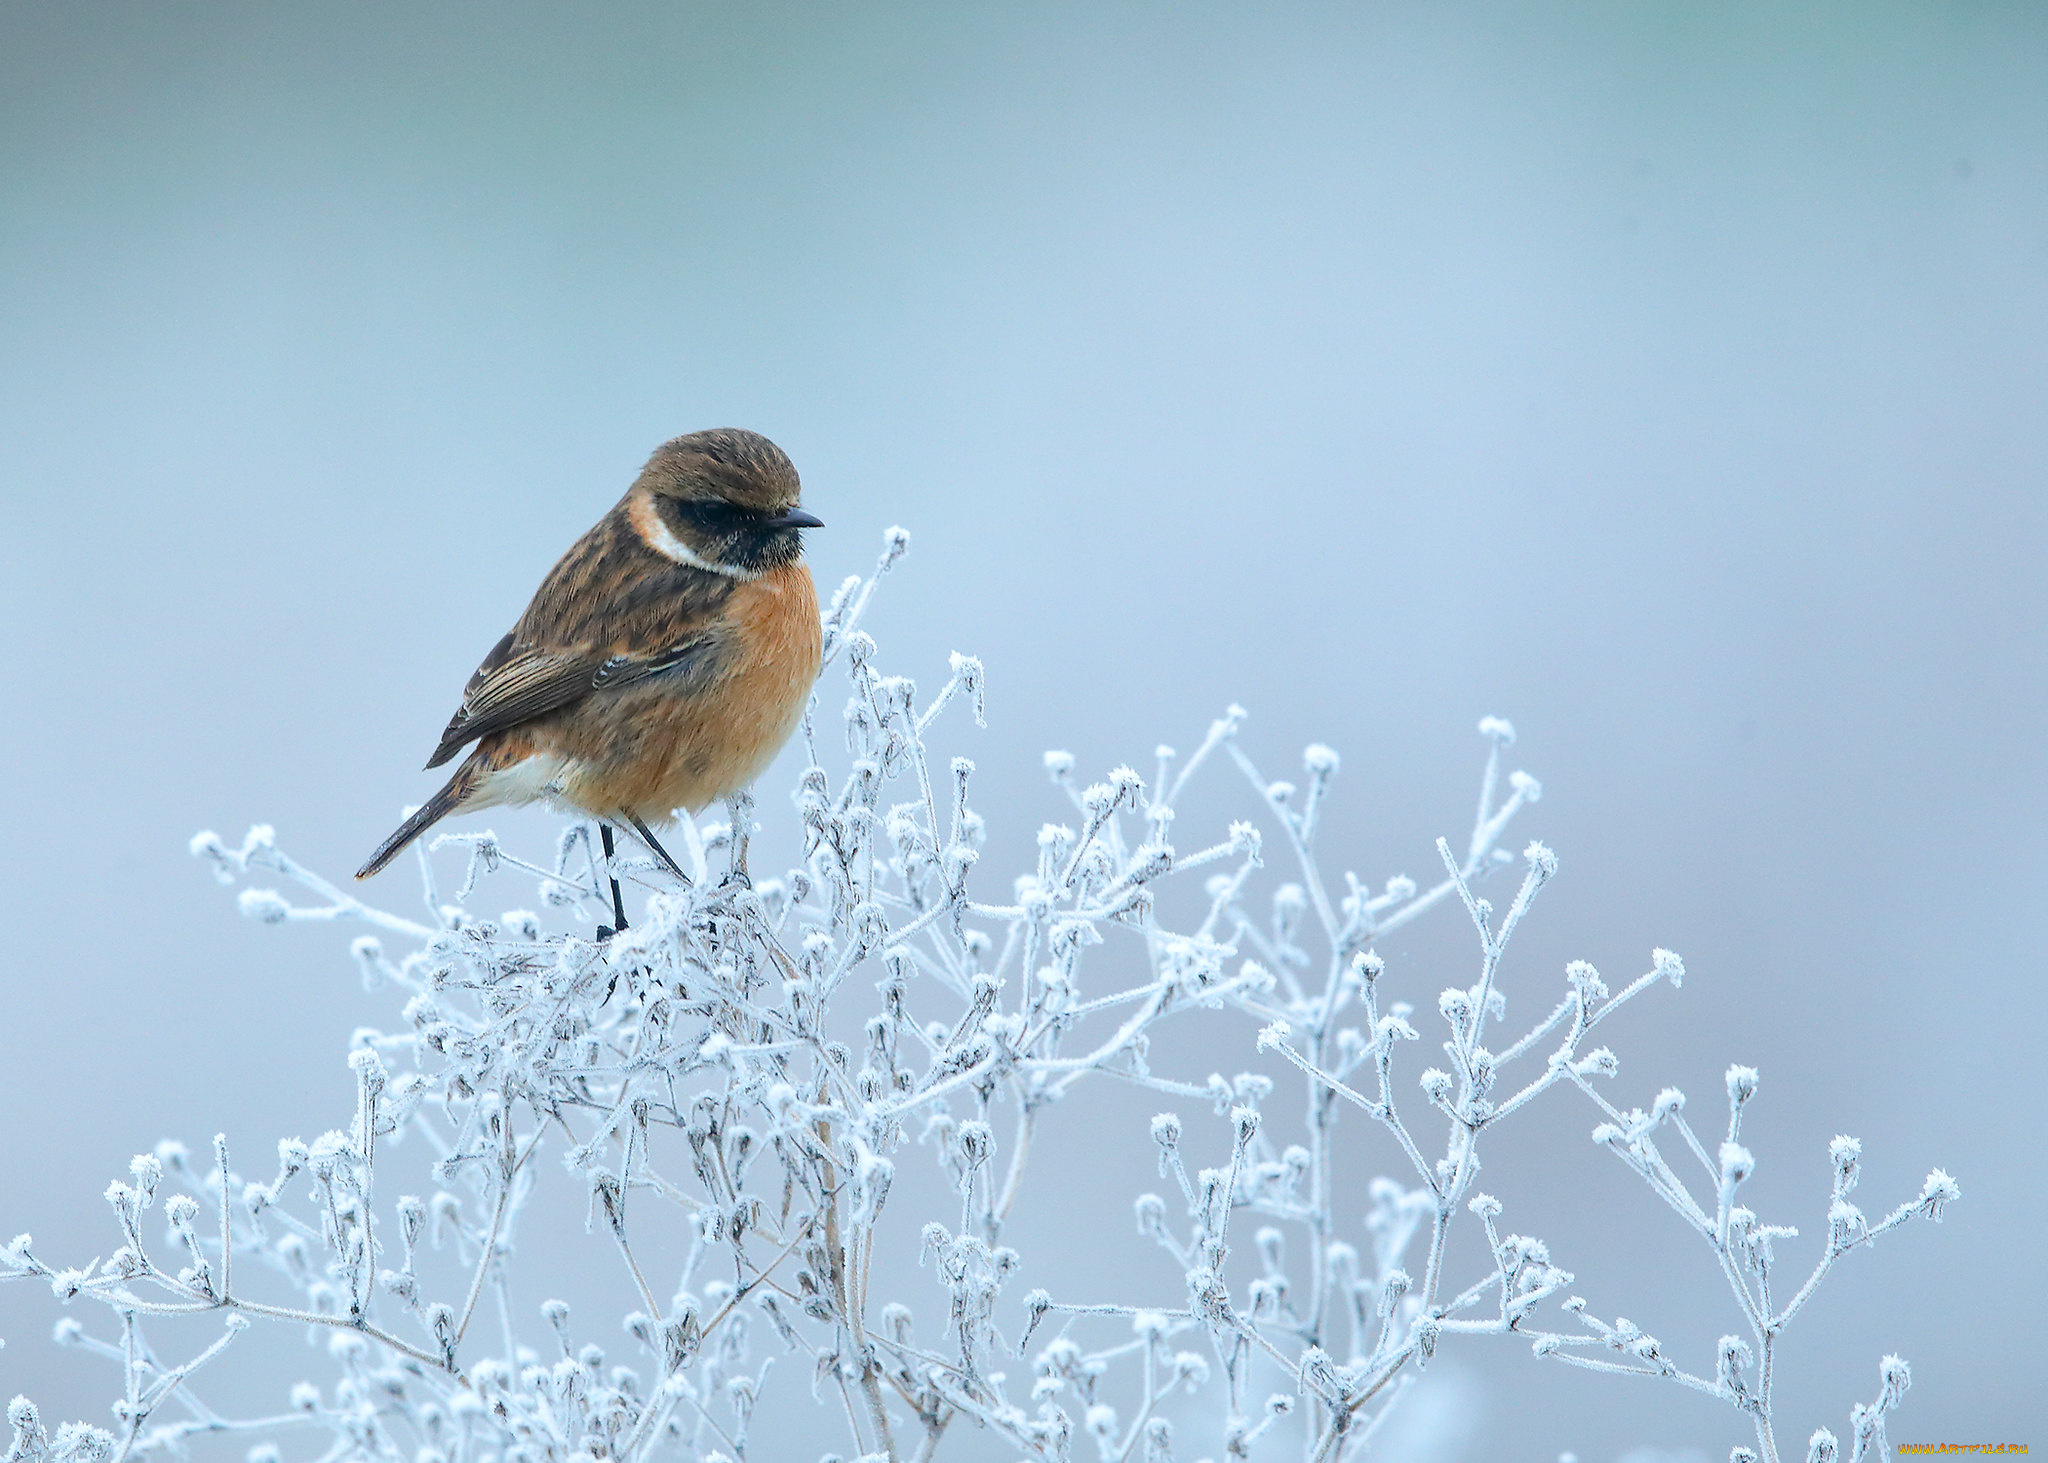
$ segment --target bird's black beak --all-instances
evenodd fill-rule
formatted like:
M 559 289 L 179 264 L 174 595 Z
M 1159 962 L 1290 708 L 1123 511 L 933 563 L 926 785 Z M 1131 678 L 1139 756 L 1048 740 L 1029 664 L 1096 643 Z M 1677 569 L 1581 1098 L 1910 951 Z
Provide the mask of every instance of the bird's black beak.
M 822 520 L 799 509 L 792 509 L 762 520 L 760 526 L 767 529 L 806 528 L 815 528 L 824 526 Z

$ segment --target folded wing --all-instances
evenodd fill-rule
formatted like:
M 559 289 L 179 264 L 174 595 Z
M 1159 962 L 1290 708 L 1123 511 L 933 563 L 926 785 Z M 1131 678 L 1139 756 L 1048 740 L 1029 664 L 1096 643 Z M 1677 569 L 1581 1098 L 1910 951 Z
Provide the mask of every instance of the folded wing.
M 426 766 L 431 769 L 449 761 L 462 747 L 492 733 L 512 728 L 573 704 L 599 692 L 613 692 L 657 674 L 678 669 L 706 648 L 709 636 L 699 634 L 655 653 L 644 655 L 605 654 L 587 650 L 516 646 L 510 633 L 497 644 L 469 680 L 462 701 Z

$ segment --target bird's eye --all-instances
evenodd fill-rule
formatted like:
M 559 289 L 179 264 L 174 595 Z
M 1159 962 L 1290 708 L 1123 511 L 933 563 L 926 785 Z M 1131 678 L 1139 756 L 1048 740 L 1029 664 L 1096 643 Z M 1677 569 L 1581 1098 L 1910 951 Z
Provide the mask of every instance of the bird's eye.
M 732 534 L 744 529 L 751 515 L 733 505 L 714 499 L 694 499 L 688 500 L 669 498 L 664 500 L 667 515 L 677 527 L 712 537 Z

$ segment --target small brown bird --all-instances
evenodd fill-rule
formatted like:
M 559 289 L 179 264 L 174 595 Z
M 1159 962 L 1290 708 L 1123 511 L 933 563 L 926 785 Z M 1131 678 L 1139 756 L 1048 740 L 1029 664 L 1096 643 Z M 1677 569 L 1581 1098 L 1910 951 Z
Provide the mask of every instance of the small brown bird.
M 799 507 L 800 479 L 786 454 L 766 438 L 743 430 L 718 429 L 681 436 L 657 448 L 628 492 L 550 571 L 523 615 L 479 665 L 426 767 L 435 768 L 475 743 L 450 780 L 386 839 L 356 875 L 368 879 L 438 820 L 456 811 L 548 800 L 599 819 L 608 860 L 614 821 L 632 826 L 674 873 L 682 874 L 649 828 L 738 792 L 760 773 L 793 732 L 821 664 L 821 623 L 813 582 L 803 562 L 801 531 L 823 525 Z M 625 926 L 614 880 L 617 927 Z

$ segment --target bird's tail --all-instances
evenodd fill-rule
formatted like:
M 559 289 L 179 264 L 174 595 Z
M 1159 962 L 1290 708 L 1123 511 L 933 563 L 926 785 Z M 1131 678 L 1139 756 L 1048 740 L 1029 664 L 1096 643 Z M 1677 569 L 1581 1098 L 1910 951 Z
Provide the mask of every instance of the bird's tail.
M 407 818 L 376 850 L 355 876 L 359 880 L 367 879 L 378 873 L 394 858 L 436 822 L 459 808 L 475 792 L 483 771 L 481 756 L 473 753 L 457 770 L 447 783 Z

